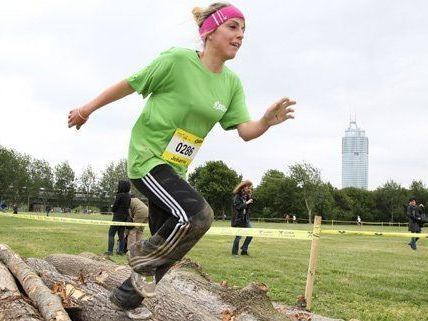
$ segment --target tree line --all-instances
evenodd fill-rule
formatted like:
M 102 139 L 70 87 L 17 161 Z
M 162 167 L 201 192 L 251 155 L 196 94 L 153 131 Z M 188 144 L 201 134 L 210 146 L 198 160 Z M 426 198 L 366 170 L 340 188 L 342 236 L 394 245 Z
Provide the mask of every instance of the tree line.
M 358 215 L 365 221 L 402 222 L 408 221 L 404 209 L 410 196 L 415 196 L 419 203 L 426 204 L 428 200 L 428 190 L 421 180 L 415 180 L 406 188 L 391 180 L 372 191 L 355 188 L 338 189 L 322 179 L 320 170 L 309 164 L 304 162 L 291 165 L 284 171 L 272 169 L 265 172 L 259 185 L 254 188 L 254 202 L 252 216 L 275 219 L 283 218 L 285 214 L 295 215 L 299 218 L 311 221 L 314 215 L 321 215 L 323 219 L 353 221 Z M 75 172 L 66 161 L 51 167 L 48 162 L 0 146 L 0 199 L 12 203 L 27 204 L 33 199 L 41 199 L 63 208 L 73 208 L 80 205 L 101 207 L 111 203 L 114 198 L 119 180 L 127 179 L 126 160 L 110 162 L 98 176 L 89 164 L 83 171 L 80 176 L 76 176 Z M 237 171 L 229 167 L 222 161 L 210 161 L 189 173 L 188 182 L 204 196 L 213 209 L 216 216 L 231 216 L 232 198 L 232 190 L 244 178 Z M 139 195 L 138 191 L 132 190 L 135 194 Z
M 29 207 L 33 202 L 64 208 L 74 208 L 78 206 L 94 206 L 106 210 L 114 198 L 119 180 L 127 179 L 126 160 L 121 160 L 109 163 L 99 176 L 95 172 L 89 164 L 78 177 L 67 161 L 65 161 L 52 167 L 47 161 L 36 159 L 26 154 L 17 153 L 17 151 L 0 146 L 0 199 L 9 204 L 18 204 L 22 207 Z

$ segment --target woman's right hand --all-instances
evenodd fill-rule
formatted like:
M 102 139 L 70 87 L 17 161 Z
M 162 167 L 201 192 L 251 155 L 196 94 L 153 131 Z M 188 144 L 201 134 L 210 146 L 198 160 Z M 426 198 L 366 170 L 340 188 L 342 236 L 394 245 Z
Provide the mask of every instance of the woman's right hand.
M 253 203 L 253 199 L 250 199 L 246 201 L 246 203 L 247 205 Z
M 82 108 L 75 108 L 77 109 L 73 109 L 69 112 L 68 119 L 68 127 L 70 128 L 76 125 L 76 129 L 79 130 L 82 125 L 85 124 L 89 117 L 89 113 L 84 110 L 86 109 Z

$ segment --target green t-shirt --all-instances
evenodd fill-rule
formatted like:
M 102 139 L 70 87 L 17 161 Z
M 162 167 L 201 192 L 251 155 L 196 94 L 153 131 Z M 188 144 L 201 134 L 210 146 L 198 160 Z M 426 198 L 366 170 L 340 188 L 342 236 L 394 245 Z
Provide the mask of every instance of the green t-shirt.
M 180 48 L 172 48 L 162 54 L 149 65 L 127 79 L 130 86 L 145 98 L 150 95 L 142 113 L 133 127 L 130 141 L 128 157 L 128 178 L 140 178 L 146 175 L 151 169 L 160 164 L 170 164 L 178 174 L 184 177 L 187 170 L 187 164 L 178 164 L 165 159 L 162 156 L 177 129 L 181 129 L 200 138 L 204 139 L 218 121 L 225 130 L 236 128 L 239 124 L 249 121 L 250 117 L 246 106 L 244 92 L 238 76 L 225 66 L 221 73 L 214 73 L 208 70 L 201 62 L 196 51 Z

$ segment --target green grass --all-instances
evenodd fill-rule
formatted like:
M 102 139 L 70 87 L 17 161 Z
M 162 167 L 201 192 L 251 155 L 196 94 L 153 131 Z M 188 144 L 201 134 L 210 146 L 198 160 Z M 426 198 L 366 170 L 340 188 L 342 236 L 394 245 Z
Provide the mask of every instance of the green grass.
M 354 318 L 363 321 L 419 321 L 428 320 L 428 239 L 418 241 L 418 251 L 412 251 L 407 244 L 409 240 L 405 238 L 333 235 L 335 236 L 322 236 L 313 299 L 313 312 L 327 316 L 347 320 Z M 267 239 L 255 238 L 250 246 L 250 257 L 231 257 L 231 248 L 233 237 L 219 236 L 205 236 L 192 250 L 187 256 L 200 263 L 205 271 L 217 282 L 224 280 L 231 286 L 244 286 L 253 281 L 268 284 L 270 299 L 291 305 L 295 303 L 297 296 L 304 293 L 310 248 L 310 241 Z M 2 217 L 0 212 L 0 243 L 6 243 L 24 257 L 42 257 L 54 253 L 64 253 L 75 254 L 85 251 L 104 253 L 107 245 L 107 226 L 96 226 L 46 222 Z M 254 223 L 254 227 L 310 230 L 311 226 L 303 224 Z M 405 227 L 363 226 L 362 230 L 377 231 L 407 231 Z M 66 217 L 111 220 L 110 216 L 94 215 L 77 215 L 73 214 Z M 324 229 L 361 229 L 355 226 L 337 226 L 325 225 Z M 119 263 L 125 263 L 125 258 L 114 256 L 114 260 Z M 229 226 L 228 222 L 215 222 L 214 226 Z

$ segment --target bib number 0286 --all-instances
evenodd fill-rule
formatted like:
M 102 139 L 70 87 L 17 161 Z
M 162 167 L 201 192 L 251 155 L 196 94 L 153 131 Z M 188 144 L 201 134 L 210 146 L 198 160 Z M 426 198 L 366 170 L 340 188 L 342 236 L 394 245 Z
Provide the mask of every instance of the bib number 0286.
M 182 129 L 178 128 L 175 132 L 163 153 L 162 158 L 170 162 L 183 166 L 187 166 L 191 163 L 203 142 L 203 139 L 197 136 Z

